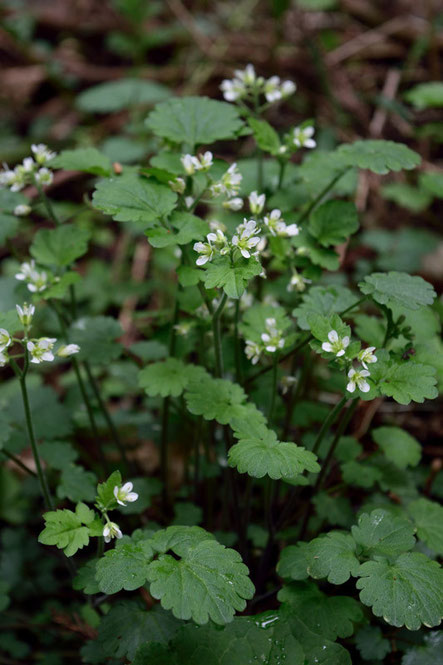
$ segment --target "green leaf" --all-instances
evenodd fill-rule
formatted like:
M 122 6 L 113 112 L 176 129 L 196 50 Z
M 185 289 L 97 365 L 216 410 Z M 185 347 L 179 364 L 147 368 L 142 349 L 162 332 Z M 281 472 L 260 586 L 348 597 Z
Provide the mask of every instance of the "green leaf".
M 181 245 L 189 243 L 192 240 L 197 240 L 206 235 L 209 231 L 209 226 L 207 222 L 199 217 L 186 212 L 176 211 L 172 215 L 170 221 L 175 230 L 171 230 L 163 227 L 157 227 L 146 231 L 150 244 L 155 247 L 164 247 L 176 244 Z
M 276 329 L 286 332 L 292 325 L 291 321 L 287 315 L 284 307 L 269 305 L 260 303 L 248 308 L 243 314 L 241 323 L 239 327 L 241 333 L 245 339 L 252 340 L 260 344 L 262 343 L 261 334 L 266 331 L 266 319 L 270 318 L 274 318 L 276 322 Z
M 148 541 L 141 541 L 137 543 L 129 542 L 119 542 L 115 548 L 106 552 L 103 557 L 98 560 L 96 567 L 96 578 L 100 591 L 107 594 L 113 594 L 123 589 L 127 591 L 132 591 L 144 585 L 149 576 L 149 565 L 153 556 L 153 550 Z
M 336 330 L 336 331 L 340 339 L 346 336 L 350 336 L 350 327 L 343 322 L 339 315 L 335 314 L 329 317 L 322 316 L 313 314 L 308 317 L 308 322 L 312 334 L 318 341 L 323 342 L 328 341 L 328 335 L 331 330 Z M 327 358 L 332 356 L 329 352 L 325 352 Z
M 274 129 L 268 122 L 251 117 L 248 119 L 248 123 L 254 133 L 254 137 L 259 148 L 264 151 L 274 155 L 278 154 L 281 145 L 279 137 L 277 133 Z
M 111 216 L 117 221 L 139 223 L 143 229 L 146 229 L 161 218 L 168 216 L 174 208 L 177 200 L 177 195 L 169 187 L 149 181 L 132 173 L 106 179 L 98 183 L 94 192 L 92 202 L 94 207 Z
M 4 244 L 7 239 L 15 236 L 17 232 L 19 225 L 19 218 L 15 217 L 14 215 L 5 213 L 0 211 L 0 243 Z
M 420 156 L 403 144 L 391 141 L 379 140 L 358 140 L 351 144 L 341 145 L 336 152 L 344 165 L 356 166 L 362 169 L 368 169 L 373 172 L 379 174 L 385 174 L 391 171 L 399 171 L 403 169 L 409 170 L 416 168 L 420 164 L 421 160 Z
M 405 208 L 415 213 L 421 212 L 429 206 L 432 200 L 430 193 L 421 189 L 412 186 L 405 183 L 397 182 L 390 183 L 382 187 L 382 194 L 385 199 L 395 202 L 396 204 Z
M 349 308 L 359 300 L 348 288 L 337 285 L 328 287 L 320 286 L 311 287 L 308 293 L 304 294 L 302 303 L 293 310 L 293 315 L 297 320 L 297 325 L 303 330 L 310 330 L 308 320 L 309 316 L 316 314 L 323 316 L 329 316 L 334 313 L 339 313 Z
M 333 249 L 321 247 L 316 239 L 308 232 L 306 228 L 302 228 L 299 234 L 291 239 L 292 244 L 298 248 L 302 248 L 304 252 L 314 265 L 319 266 L 331 271 L 336 271 L 339 267 L 339 256 Z
M 388 639 L 384 638 L 381 629 L 377 626 L 368 625 L 363 627 L 356 633 L 355 638 L 356 646 L 364 660 L 383 660 L 388 653 L 392 650 Z
M 317 473 L 320 469 L 316 455 L 292 442 L 282 442 L 278 441 L 276 434 L 262 425 L 259 433 L 251 433 L 247 439 L 241 436 L 239 441 L 229 449 L 228 462 L 231 467 L 236 467 L 239 473 L 247 473 L 254 478 L 261 478 L 266 475 L 273 479 L 284 479 L 293 478 L 306 470 Z
M 72 150 L 64 150 L 51 161 L 51 168 L 59 168 L 68 170 L 85 172 L 100 176 L 108 176 L 112 174 L 112 165 L 109 158 L 94 147 L 88 147 L 86 148 L 80 148 Z
M 79 273 L 72 271 L 68 271 L 63 274 L 58 281 L 54 282 L 54 284 L 45 290 L 43 296 L 46 300 L 53 299 L 63 299 L 66 295 L 70 287 L 75 284 L 81 281 L 81 277 Z
M 75 590 L 82 591 L 87 595 L 99 593 L 100 590 L 95 577 L 96 573 L 96 565 L 97 561 L 96 559 L 92 559 L 78 569 L 77 573 L 72 585 Z
M 401 661 L 402 665 L 437 665 L 440 659 L 443 648 L 443 632 L 432 631 L 424 636 L 425 646 L 416 646 L 406 652 Z
M 407 551 L 412 549 L 415 545 L 414 530 L 411 524 L 408 520 L 395 517 L 387 511 L 381 509 L 373 510 L 370 514 L 365 513 L 360 516 L 358 521 L 358 525 L 354 525 L 351 530 L 355 542 L 362 548 L 366 556 L 396 556 Z
M 418 538 L 426 543 L 426 545 L 438 555 L 443 555 L 443 507 L 436 503 L 425 498 L 421 498 L 408 505 L 407 510 L 414 522 L 416 529 Z
M 95 492 L 96 477 L 94 473 L 86 470 L 82 467 L 71 463 L 63 467 L 59 484 L 57 488 L 57 495 L 60 499 L 67 498 L 74 502 L 82 501 L 86 501 L 90 502 L 94 500 Z
M 382 476 L 381 471 L 377 468 L 375 468 L 364 462 L 361 463 L 353 460 L 351 460 L 342 464 L 342 476 L 345 483 L 349 485 L 355 485 L 359 487 L 370 488 L 380 480 Z
M 38 449 L 41 456 L 50 467 L 61 470 L 69 465 L 76 460 L 78 456 L 77 452 L 70 443 L 59 441 L 47 441 L 40 443 Z
M 182 394 L 185 389 L 192 380 L 196 380 L 203 379 L 206 375 L 204 368 L 194 365 L 186 364 L 182 361 L 171 357 L 164 361 L 152 364 L 140 371 L 138 375 L 138 381 L 139 385 L 150 397 L 159 396 L 163 397 L 170 396 L 176 397 Z
M 290 579 L 298 581 L 308 579 L 308 567 L 310 560 L 310 554 L 309 543 L 304 542 L 300 542 L 295 545 L 291 545 L 283 549 L 281 553 L 279 562 L 277 566 L 277 572 L 284 578 Z
M 159 599 L 164 609 L 170 609 L 177 618 L 186 620 L 191 618 L 198 624 L 207 623 L 210 617 L 217 624 L 224 624 L 232 621 L 235 611 L 243 611 L 246 605 L 246 599 L 250 599 L 254 593 L 254 588 L 248 576 L 248 569 L 242 562 L 239 554 L 234 550 L 226 548 L 208 535 L 206 540 L 198 540 L 195 545 L 189 544 L 184 552 L 182 544 L 178 547 L 170 545 L 169 549 L 182 558 L 178 560 L 169 554 L 160 555 L 158 559 L 149 564 L 147 577 L 150 583 L 150 592 L 153 597 Z
M 417 466 L 420 460 L 422 449 L 420 443 L 406 431 L 398 427 L 388 426 L 384 426 L 372 430 L 372 437 L 377 444 L 383 451 L 387 458 L 400 468 L 404 469 L 410 466 Z
M 152 502 L 152 497 L 161 493 L 161 482 L 159 479 L 152 477 L 140 477 L 138 478 L 132 478 L 128 479 L 133 483 L 133 490 L 139 495 L 137 500 L 124 506 L 118 506 L 118 509 L 125 514 L 140 514 L 150 507 Z
M 116 342 L 116 338 L 122 334 L 120 323 L 111 317 L 107 316 L 94 316 L 80 318 L 71 325 L 70 332 L 70 341 L 76 343 L 80 346 L 80 350 L 76 357 L 80 360 L 85 360 L 94 365 L 107 363 L 115 359 L 120 356 L 122 348 L 120 344 Z
M 190 412 L 195 415 L 201 415 L 207 420 L 216 420 L 221 424 L 228 424 L 233 418 L 242 416 L 244 412 L 244 403 L 246 399 L 246 395 L 243 389 L 238 385 L 228 380 L 220 379 L 216 379 L 208 376 L 191 381 L 185 393 L 185 398 L 187 407 Z
M 117 502 L 114 493 L 114 487 L 122 485 L 122 479 L 120 471 L 116 470 L 103 482 L 98 484 L 97 489 L 97 503 L 100 510 L 106 511 L 111 510 L 117 507 Z
M 261 273 L 262 267 L 259 262 L 254 259 L 240 259 L 232 266 L 229 256 L 223 256 L 209 264 L 203 274 L 203 279 L 206 289 L 218 288 L 222 288 L 228 297 L 236 299 L 240 298 L 250 280 Z
M 426 399 L 435 399 L 438 395 L 436 373 L 435 368 L 430 365 L 426 365 L 411 361 L 396 362 L 381 350 L 377 353 L 378 361 L 371 368 L 370 383 L 375 385 L 381 394 L 391 397 L 400 404 L 406 405 L 413 401 L 421 403 Z M 375 396 L 368 393 L 371 399 Z
M 352 524 L 354 515 L 350 501 L 347 497 L 341 496 L 331 496 L 325 491 L 317 493 L 313 499 L 317 516 L 322 520 L 326 520 L 331 525 L 336 526 L 347 527 Z
M 143 644 L 153 642 L 167 644 L 181 625 L 170 613 L 164 611 L 160 605 L 155 605 L 151 610 L 147 611 L 145 606 L 134 600 L 118 601 L 101 620 L 98 633 L 98 640 L 105 654 L 113 658 L 127 658 L 132 662 L 139 647 Z
M 422 624 L 431 627 L 439 625 L 443 611 L 443 600 L 441 592 L 443 584 L 443 571 L 437 562 L 431 560 L 423 554 L 407 552 L 399 556 L 395 563 L 391 564 L 386 560 L 369 561 L 362 564 L 357 574 L 361 577 L 357 582 L 357 587 L 360 591 L 360 599 L 362 603 L 371 607 L 373 612 L 377 616 L 382 616 L 386 622 L 397 627 L 405 626 L 410 630 L 418 630 Z
M 286 603 L 300 615 L 310 630 L 334 641 L 337 637 L 344 638 L 351 636 L 354 632 L 354 623 L 360 623 L 363 619 L 363 613 L 360 605 L 354 598 L 343 596 L 328 596 L 320 591 L 315 583 L 308 582 L 293 583 L 282 588 L 278 594 L 278 601 Z
M 94 520 L 94 511 L 89 509 L 84 503 L 78 503 L 75 513 L 67 509 L 51 511 L 44 514 L 45 528 L 39 535 L 39 542 L 45 545 L 55 545 L 58 549 L 63 549 L 66 556 L 72 556 L 80 549 L 89 544 L 89 534 L 88 525 Z
M 180 145 L 185 143 L 191 148 L 201 144 L 209 144 L 218 140 L 235 138 L 237 133 L 242 128 L 243 123 L 235 106 L 222 102 L 203 97 L 186 97 L 172 99 L 157 105 L 147 118 L 146 125 L 158 136 L 169 140 Z
M 89 88 L 78 95 L 76 99 L 76 107 L 80 110 L 88 112 L 105 113 L 114 112 L 140 105 L 154 104 L 168 98 L 171 94 L 170 90 L 164 86 L 154 81 L 149 81 L 141 79 L 127 79 L 103 83 Z
M 354 204 L 349 202 L 332 200 L 323 204 L 314 210 L 310 217 L 309 224 L 310 233 L 325 247 L 342 243 L 348 239 L 348 237 L 357 231 L 359 227 L 358 215 Z
M 404 94 L 404 98 L 417 109 L 420 110 L 430 108 L 439 108 L 443 107 L 443 82 L 439 81 L 431 81 L 419 84 L 410 89 Z
M 443 198 L 443 173 L 436 171 L 426 171 L 419 174 L 419 181 L 422 188 L 428 193 L 435 197 L 439 198 Z
M 30 252 L 37 262 L 46 266 L 66 267 L 72 263 L 78 258 L 86 253 L 88 249 L 88 243 L 90 235 L 86 229 L 78 227 L 72 224 L 66 224 L 53 229 L 42 229 L 36 233 L 32 244 L 30 248 Z
M 318 578 L 322 578 L 327 577 L 328 581 L 333 584 L 343 584 L 352 576 L 357 576 L 359 568 L 359 561 L 356 555 L 356 544 L 353 538 L 349 535 L 336 531 L 332 531 L 327 534 L 314 539 L 309 543 L 308 558 L 308 572 L 311 577 Z
M 436 294 L 431 284 L 430 284 L 418 276 L 412 276 L 406 273 L 393 271 L 388 273 L 373 273 L 365 278 L 359 285 L 360 290 L 366 295 L 369 295 L 378 303 L 389 307 L 398 305 L 407 309 L 415 310 L 424 305 L 431 305 L 436 297 Z

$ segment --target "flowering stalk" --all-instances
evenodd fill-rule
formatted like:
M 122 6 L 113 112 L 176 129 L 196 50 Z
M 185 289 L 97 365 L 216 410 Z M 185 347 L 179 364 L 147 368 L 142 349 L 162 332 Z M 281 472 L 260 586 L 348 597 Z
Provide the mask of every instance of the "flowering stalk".
M 213 329 L 214 339 L 215 361 L 215 373 L 218 378 L 222 378 L 223 374 L 223 364 L 222 349 L 220 329 L 220 317 L 227 300 L 227 295 L 224 293 L 218 306 L 213 315 Z

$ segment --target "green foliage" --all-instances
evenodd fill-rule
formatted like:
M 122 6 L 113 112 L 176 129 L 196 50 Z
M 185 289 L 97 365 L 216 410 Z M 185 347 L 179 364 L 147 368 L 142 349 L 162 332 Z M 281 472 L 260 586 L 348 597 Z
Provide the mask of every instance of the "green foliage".
M 217 420 L 220 424 L 225 425 L 229 423 L 233 418 L 241 417 L 245 412 L 245 407 L 246 393 L 239 385 L 227 380 L 221 379 L 214 379 L 208 376 L 201 376 L 190 382 L 184 396 L 188 410 L 195 415 L 200 415 L 207 420 Z
M 391 141 L 379 140 L 360 140 L 348 145 L 341 145 L 337 151 L 342 163 L 351 166 L 356 166 L 362 169 L 367 169 L 378 174 L 385 174 L 391 171 L 399 171 L 403 169 L 411 170 L 417 167 L 420 163 L 421 159 L 419 155 L 403 144 Z
M 420 498 L 410 503 L 407 509 L 409 514 L 413 520 L 416 528 L 417 536 L 420 540 L 424 541 L 429 548 L 439 555 L 443 555 L 443 507 L 436 503 L 425 498 Z
M 360 591 L 360 598 L 363 603 L 371 607 L 373 612 L 377 616 L 381 616 L 390 624 L 399 627 L 404 625 L 410 630 L 418 630 L 422 624 L 431 627 L 439 625 L 443 613 L 442 598 L 440 591 L 443 583 L 443 572 L 436 562 L 430 560 L 422 554 L 409 552 L 400 555 L 392 564 L 385 559 L 364 562 L 360 567 L 357 587 Z
M 65 509 L 48 512 L 44 514 L 45 528 L 40 534 L 39 538 L 39 542 L 46 545 L 54 545 L 58 548 L 64 550 L 65 555 L 69 557 L 74 555 L 78 550 L 88 545 L 89 541 L 89 530 L 88 526 L 94 521 L 94 511 L 90 510 L 84 503 L 77 504 L 75 512 Z
M 149 564 L 152 560 L 153 552 L 148 540 L 135 543 L 131 542 L 119 542 L 115 549 L 107 551 L 103 557 L 97 562 L 96 569 L 96 578 L 100 591 L 107 594 L 113 594 L 123 589 L 127 591 L 132 591 L 144 585 L 149 576 Z
M 372 431 L 372 436 L 374 440 L 384 453 L 388 459 L 392 461 L 397 467 L 405 469 L 409 466 L 417 466 L 421 457 L 421 447 L 418 441 L 407 432 L 397 427 L 389 427 L 385 426 L 377 428 Z
M 255 140 L 256 140 L 257 144 L 260 149 L 273 155 L 277 155 L 281 145 L 279 137 L 277 133 L 270 124 L 264 121 L 252 117 L 247 120 L 249 125 L 253 131 Z
M 443 633 L 440 631 L 432 631 L 424 636 L 425 645 L 413 647 L 402 657 L 402 665 L 435 665 L 440 657 L 443 644 Z
M 182 394 L 185 389 L 193 380 L 197 382 L 206 377 L 206 373 L 202 367 L 191 365 L 186 365 L 180 360 L 173 358 L 168 358 L 167 360 L 150 365 L 139 372 L 138 379 L 140 387 L 144 389 L 147 395 L 151 397 L 159 395 L 163 397 L 170 396 L 178 396 Z
M 121 346 L 114 340 L 121 335 L 121 328 L 119 322 L 112 318 L 107 316 L 98 316 L 94 317 L 85 317 L 78 319 L 72 325 L 70 331 L 70 340 L 76 343 L 80 346 L 80 350 L 77 356 L 79 360 L 87 360 L 90 364 L 97 365 L 103 364 L 116 359 L 121 353 Z
M 76 105 L 79 110 L 95 113 L 105 113 L 114 112 L 140 105 L 151 105 L 161 101 L 169 97 L 171 93 L 168 88 L 154 81 L 149 81 L 137 79 L 121 79 L 119 80 L 100 84 L 89 88 L 78 95 Z
M 417 109 L 420 110 L 430 108 L 438 108 L 443 107 L 443 83 L 439 81 L 432 81 L 430 82 L 422 83 L 415 86 L 405 93 L 404 98 Z
M 177 196 L 169 187 L 159 184 L 130 173 L 117 177 L 113 177 L 100 181 L 97 185 L 93 195 L 93 203 L 94 207 L 106 214 L 112 216 L 116 221 L 137 223 L 143 231 L 171 213 L 176 204 Z
M 240 298 L 250 280 L 261 273 L 262 268 L 259 262 L 254 260 L 240 259 L 232 266 L 229 256 L 223 256 L 216 261 L 210 263 L 204 273 L 203 279 L 206 289 L 218 288 L 222 288 L 227 296 L 236 299 Z
M 122 481 L 121 473 L 117 470 L 112 473 L 104 482 L 98 484 L 97 489 L 97 505 L 101 511 L 106 511 L 115 508 L 117 504 L 114 493 L 114 488 L 121 485 Z
M 146 231 L 150 244 L 156 247 L 165 247 L 176 244 L 181 245 L 185 245 L 192 240 L 198 240 L 209 232 L 209 227 L 207 222 L 196 216 L 186 212 L 174 212 L 171 216 L 170 222 L 174 229 L 161 227 L 157 227 Z
M 373 660 L 371 659 L 382 660 L 391 650 L 389 640 L 383 637 L 381 630 L 378 626 L 365 626 L 356 633 L 356 646 L 364 660 Z
M 414 529 L 408 520 L 394 517 L 383 510 L 375 510 L 370 514 L 364 514 L 360 516 L 357 526 L 353 526 L 351 531 L 353 539 L 360 547 L 366 556 L 378 556 L 378 555 L 390 557 L 396 556 L 413 548 L 415 544 Z
M 147 126 L 158 136 L 180 145 L 184 143 L 192 149 L 196 146 L 202 144 L 209 144 L 217 140 L 234 138 L 243 125 L 235 106 L 203 97 L 187 97 L 182 99 L 175 98 L 157 105 L 155 109 L 149 115 L 146 122 Z
M 415 310 L 425 305 L 431 305 L 436 296 L 433 286 L 418 276 L 412 276 L 405 273 L 395 272 L 387 273 L 374 273 L 365 278 L 359 285 L 361 291 L 366 295 L 370 295 L 377 303 L 391 307 L 398 305 L 407 309 Z
M 353 203 L 341 201 L 327 201 L 312 212 L 309 222 L 309 231 L 318 241 L 322 246 L 326 247 L 339 244 L 348 239 L 348 237 L 357 231 L 359 226 L 357 211 Z
M 356 543 L 350 535 L 334 531 L 310 541 L 308 555 L 308 565 L 307 569 L 310 575 L 315 578 L 326 578 L 331 584 L 342 584 L 348 580 L 351 576 L 356 576 L 359 568 L 359 561 L 356 555 Z
M 248 422 L 247 428 L 250 432 L 248 438 L 244 438 L 244 433 L 239 432 L 239 442 L 230 448 L 228 456 L 229 465 L 237 468 L 240 473 L 247 473 L 254 478 L 260 478 L 266 475 L 273 479 L 292 479 L 304 471 L 317 472 L 321 469 L 316 460 L 316 455 L 291 442 L 282 442 L 278 441 L 276 434 L 261 424 L 255 426 Z
M 109 158 L 94 147 L 80 148 L 73 150 L 64 150 L 51 161 L 51 166 L 57 168 L 75 171 L 80 171 L 90 173 L 99 176 L 110 176 L 112 173 L 112 166 Z
M 87 230 L 71 225 L 65 225 L 52 229 L 42 229 L 36 233 L 33 243 L 30 248 L 30 252 L 39 264 L 47 266 L 65 267 L 69 265 L 86 253 L 88 248 L 89 234 Z
M 371 373 L 370 382 L 375 385 L 380 394 L 391 397 L 400 404 L 406 405 L 413 401 L 421 403 L 426 399 L 434 399 L 439 394 L 436 385 L 436 373 L 434 367 L 411 361 L 403 361 L 397 362 L 393 360 L 384 352 L 379 352 L 378 361 Z M 376 393 L 367 393 L 370 398 L 374 397 Z

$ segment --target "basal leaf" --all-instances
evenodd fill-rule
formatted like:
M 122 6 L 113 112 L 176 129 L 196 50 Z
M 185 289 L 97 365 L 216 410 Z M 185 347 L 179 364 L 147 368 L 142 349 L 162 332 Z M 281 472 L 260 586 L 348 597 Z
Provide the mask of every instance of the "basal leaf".
M 428 108 L 439 108 L 443 107 L 443 82 L 439 81 L 430 81 L 416 85 L 404 94 L 405 99 L 413 105 L 416 109 L 420 110 Z
M 383 617 L 387 623 L 399 627 L 404 625 L 410 630 L 418 630 L 422 624 L 428 627 L 433 627 L 439 625 L 443 612 L 443 598 L 441 592 L 443 584 L 443 572 L 438 563 L 419 553 L 413 552 L 401 554 L 394 563 L 390 564 L 387 560 L 369 561 L 362 564 L 358 572 L 360 578 L 357 582 L 357 587 L 360 591 L 360 599 L 362 603 L 371 607 L 374 614 Z
M 186 144 L 191 148 L 197 145 L 208 144 L 221 139 L 233 139 L 242 127 L 243 123 L 236 108 L 232 105 L 204 97 L 187 97 L 172 99 L 157 105 L 149 115 L 146 121 L 147 126 L 158 136 L 178 144 Z
M 155 183 L 132 173 L 114 177 L 103 180 L 97 184 L 93 197 L 93 206 L 104 213 L 111 216 L 117 221 L 138 223 L 143 229 L 147 229 L 155 222 L 159 222 L 160 219 L 169 215 L 175 207 L 177 196 L 169 187 Z
M 310 556 L 309 543 L 304 542 L 300 542 L 295 545 L 291 545 L 284 548 L 281 553 L 279 562 L 277 566 L 277 572 L 284 578 L 298 581 L 307 579 L 309 575 L 308 572 L 308 567 L 310 560 Z
M 151 364 L 139 372 L 138 378 L 139 386 L 143 388 L 147 394 L 151 397 L 159 395 L 162 397 L 171 396 L 176 397 L 181 395 L 191 380 L 197 380 L 205 377 L 206 373 L 203 368 L 195 365 L 186 364 L 181 360 L 173 358 L 168 358 L 167 360 Z
M 386 655 L 391 652 L 391 646 L 389 640 L 383 637 L 381 629 L 377 626 L 368 625 L 363 627 L 356 633 L 355 640 L 356 646 L 364 660 L 383 660 Z
M 338 286 L 317 286 L 311 287 L 307 293 L 303 295 L 302 303 L 298 307 L 293 310 L 293 315 L 297 320 L 297 325 L 303 330 L 309 330 L 308 316 L 315 314 L 325 316 L 329 316 L 334 313 L 339 313 L 351 307 L 358 299 L 350 290 L 345 287 L 337 285 Z
M 367 169 L 378 174 L 385 174 L 391 171 L 399 171 L 405 169 L 409 170 L 417 167 L 420 163 L 421 159 L 419 155 L 403 144 L 391 141 L 379 140 L 358 140 L 351 144 L 341 145 L 336 151 L 343 164 L 351 166 L 356 166 L 362 169 Z
M 148 578 L 148 568 L 153 556 L 153 551 L 148 541 L 142 541 L 138 543 L 128 542 L 120 543 L 113 549 L 106 552 L 103 557 L 98 560 L 96 568 L 96 578 L 100 590 L 104 593 L 109 594 L 113 594 L 123 589 L 127 591 L 131 591 L 143 586 Z
M 81 466 L 72 463 L 63 467 L 59 484 L 57 488 L 57 496 L 62 499 L 67 498 L 74 502 L 83 501 L 90 502 L 94 500 L 95 494 L 96 477 L 94 473 L 86 470 Z
M 130 78 L 98 84 L 89 88 L 78 95 L 76 99 L 76 105 L 78 109 L 89 112 L 98 113 L 108 113 L 130 108 L 134 106 L 146 104 L 154 104 L 168 98 L 171 94 L 168 88 L 154 81 L 150 81 L 142 79 L 128 79 Z
M 181 245 L 189 243 L 192 240 L 197 240 L 206 235 L 209 231 L 209 227 L 207 222 L 199 217 L 186 212 L 176 211 L 172 214 L 170 222 L 173 226 L 173 230 L 162 227 L 158 227 L 145 231 L 150 243 L 155 247 L 164 247 L 175 244 Z
M 208 376 L 203 378 L 191 381 L 185 393 L 185 399 L 188 410 L 195 415 L 201 415 L 207 420 L 216 420 L 221 424 L 228 424 L 232 419 L 243 415 L 244 407 L 244 403 L 246 399 L 246 395 L 244 391 L 239 385 L 224 379 L 214 379 Z
M 116 342 L 116 338 L 120 336 L 122 332 L 121 327 L 119 322 L 111 317 L 107 316 L 90 316 L 81 318 L 76 321 L 71 325 L 70 332 L 70 341 L 77 343 L 80 347 L 80 350 L 76 357 L 80 360 L 86 360 L 92 365 L 103 364 L 115 359 L 121 354 L 122 348 L 120 344 Z
M 325 203 L 315 209 L 311 215 L 309 222 L 309 228 L 310 232 L 318 241 L 322 245 L 326 247 L 342 243 L 358 230 L 359 224 L 357 212 L 354 204 L 349 202 L 332 200 Z
M 95 577 L 96 573 L 96 565 L 97 561 L 96 559 L 92 559 L 78 569 L 72 585 L 75 590 L 80 590 L 87 595 L 99 593 L 100 590 Z
M 417 531 L 417 535 L 420 540 L 424 541 L 429 548 L 439 555 L 443 555 L 443 507 L 437 503 L 422 497 L 414 501 L 408 505 L 407 510 L 414 522 Z
M 351 530 L 352 536 L 357 544 L 362 548 L 365 556 L 396 556 L 413 548 L 415 544 L 414 530 L 411 524 L 408 520 L 395 517 L 387 511 L 379 509 L 373 511 L 369 514 L 365 513 L 360 516 L 358 521 L 358 525 L 354 525 Z
M 70 443 L 59 441 L 44 441 L 39 444 L 39 452 L 41 456 L 49 466 L 55 469 L 60 469 L 60 470 L 69 465 L 76 460 L 78 456 L 77 452 Z
M 72 224 L 65 224 L 52 229 L 42 229 L 35 234 L 33 242 L 30 248 L 31 254 L 39 264 L 46 266 L 66 267 L 72 263 L 78 258 L 86 253 L 88 249 L 88 243 L 90 235 L 86 229 L 78 227 Z
M 253 597 L 254 587 L 249 579 L 247 567 L 242 563 L 240 555 L 234 550 L 226 548 L 214 540 L 204 540 L 189 549 L 180 561 L 168 554 L 161 555 L 148 566 L 148 580 L 150 584 L 150 592 L 153 597 L 159 599 L 164 609 L 170 609 L 177 618 L 186 620 L 191 618 L 198 624 L 207 623 L 210 618 L 217 624 L 224 624 L 232 621 L 235 611 L 243 611 L 246 605 L 246 599 Z
M 398 305 L 407 309 L 415 310 L 424 305 L 431 305 L 436 296 L 433 286 L 418 276 L 413 276 L 406 273 L 393 271 L 388 273 L 373 273 L 365 278 L 359 285 L 360 289 L 364 294 L 369 295 L 379 304 L 390 306 Z
M 332 531 L 327 534 L 314 539 L 309 544 L 308 555 L 308 574 L 315 578 L 322 578 L 327 577 L 328 581 L 334 584 L 343 584 L 349 579 L 351 575 L 355 577 L 358 573 L 359 565 L 359 561 L 356 555 L 356 544 L 353 538 L 349 535 L 336 531 Z

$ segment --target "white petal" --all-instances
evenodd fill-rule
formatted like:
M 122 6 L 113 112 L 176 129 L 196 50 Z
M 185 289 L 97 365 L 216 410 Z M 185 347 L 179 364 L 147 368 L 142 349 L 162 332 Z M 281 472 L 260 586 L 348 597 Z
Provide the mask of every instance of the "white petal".
M 205 255 L 206 256 L 201 256 L 197 258 L 196 263 L 196 265 L 201 266 L 208 262 L 209 260 L 209 256 Z
M 338 334 L 335 330 L 331 330 L 328 334 L 328 338 L 330 342 L 337 342 L 338 340 Z
M 133 488 L 133 483 L 128 481 L 122 487 L 122 491 L 126 493 L 131 492 Z
M 336 353 L 336 357 L 340 357 L 344 355 L 345 353 L 346 352 L 342 349 L 340 350 Z
M 134 492 L 129 492 L 126 498 L 126 500 L 129 502 L 135 502 L 138 498 L 139 495 L 138 494 Z
M 356 387 L 355 382 L 351 381 L 347 384 L 347 391 L 352 393 L 354 392 Z
M 342 340 L 342 344 L 346 349 L 349 346 L 350 340 L 349 336 L 344 336 Z
M 358 386 L 361 391 L 365 393 L 368 392 L 369 392 L 370 388 L 369 384 L 365 381 L 359 381 Z
M 322 349 L 327 352 L 331 352 L 333 351 L 332 346 L 329 342 L 326 342 L 322 344 Z

